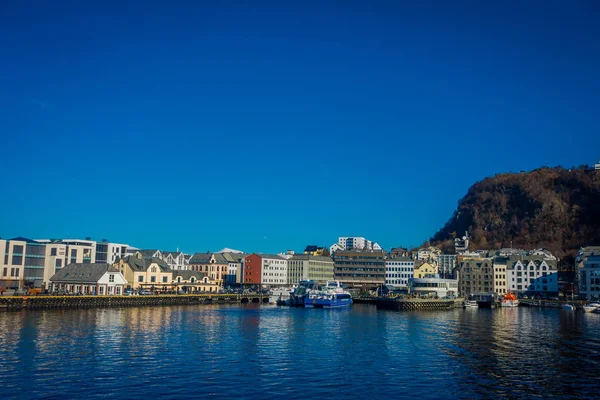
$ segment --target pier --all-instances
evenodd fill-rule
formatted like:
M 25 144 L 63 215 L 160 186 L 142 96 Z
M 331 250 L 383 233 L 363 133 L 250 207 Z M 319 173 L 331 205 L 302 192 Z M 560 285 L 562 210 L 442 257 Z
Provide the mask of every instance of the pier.
M 379 309 L 383 309 L 405 311 L 414 310 L 412 311 L 427 310 L 448 310 L 463 306 L 462 305 L 464 299 L 460 298 L 454 299 L 434 299 L 412 298 L 396 298 L 374 297 L 353 298 L 353 302 L 360 304 L 374 304 Z
M 262 294 L 199 294 L 195 295 L 155 295 L 133 296 L 0 296 L 0 310 L 11 311 L 45 309 L 94 308 L 115 307 L 133 307 L 179 305 L 224 304 L 265 303 L 269 302 L 269 296 Z

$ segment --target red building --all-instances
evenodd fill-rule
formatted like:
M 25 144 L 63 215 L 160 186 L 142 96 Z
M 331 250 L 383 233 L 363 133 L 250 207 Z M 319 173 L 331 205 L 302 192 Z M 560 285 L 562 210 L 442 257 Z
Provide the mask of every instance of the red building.
M 246 284 L 261 284 L 262 268 L 262 259 L 258 254 L 252 254 L 244 258 L 243 283 Z

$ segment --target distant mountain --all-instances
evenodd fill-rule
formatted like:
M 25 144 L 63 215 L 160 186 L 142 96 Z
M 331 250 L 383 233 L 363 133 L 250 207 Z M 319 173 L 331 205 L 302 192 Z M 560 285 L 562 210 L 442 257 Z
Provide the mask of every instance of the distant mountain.
M 471 187 L 465 197 L 460 200 L 457 209 L 451 219 L 431 238 L 430 242 L 447 250 L 453 249 L 453 237 L 463 235 L 466 230 L 472 237 L 470 249 L 484 249 L 509 247 L 512 240 L 512 246 L 527 249 L 542 247 L 549 249 L 557 256 L 571 258 L 582 245 L 600 245 L 600 171 L 595 171 L 586 166 L 567 170 L 561 167 L 553 168 L 542 168 L 529 172 L 501 174 L 478 182 Z

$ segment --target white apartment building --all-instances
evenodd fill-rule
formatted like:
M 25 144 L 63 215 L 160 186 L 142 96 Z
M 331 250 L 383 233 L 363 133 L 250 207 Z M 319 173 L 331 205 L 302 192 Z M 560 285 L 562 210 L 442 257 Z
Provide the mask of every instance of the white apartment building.
M 285 259 L 277 255 L 260 254 L 261 260 L 261 283 L 267 285 L 287 285 L 288 283 L 287 279 L 288 271 L 288 260 Z
M 509 262 L 506 268 L 507 286 L 512 292 L 521 293 L 528 291 L 535 291 L 535 283 L 536 279 L 550 275 L 557 272 L 556 268 L 545 260 L 536 259 L 530 260 L 525 259 L 513 262 Z
M 400 258 L 394 258 L 386 259 L 385 264 L 385 284 L 404 286 L 408 286 L 409 281 L 414 275 L 414 260 L 407 257 L 402 257 Z

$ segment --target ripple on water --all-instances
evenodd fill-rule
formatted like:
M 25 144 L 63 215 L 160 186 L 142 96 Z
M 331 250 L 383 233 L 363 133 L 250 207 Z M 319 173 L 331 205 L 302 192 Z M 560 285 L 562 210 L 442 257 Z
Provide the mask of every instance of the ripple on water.
M 520 308 L 508 310 L 457 310 L 446 312 L 402 312 L 378 311 L 369 306 L 355 305 L 349 310 L 310 310 L 251 306 L 228 306 L 52 311 L 3 314 L 0 323 L 0 384 L 4 398 L 22 398 L 24 387 L 30 399 L 60 397 L 157 397 L 171 399 L 207 397 L 214 398 L 262 399 L 274 398 L 299 399 L 335 396 L 356 399 L 378 396 L 393 397 L 495 399 L 566 397 L 591 398 L 600 388 L 597 377 L 600 359 L 600 315 Z

